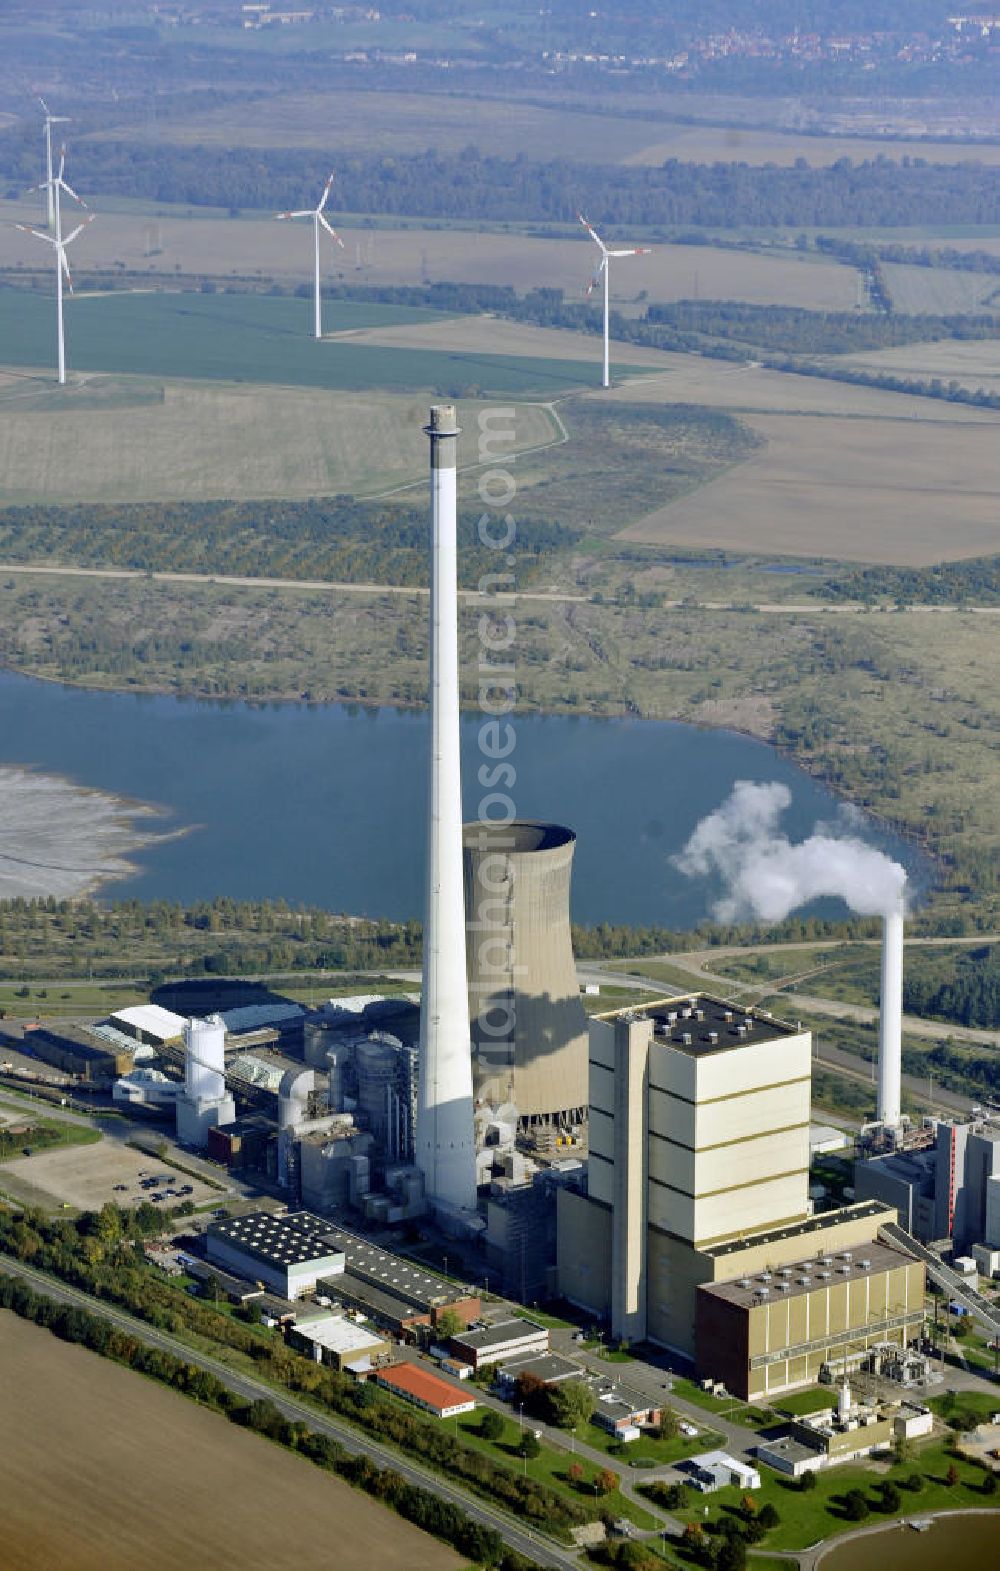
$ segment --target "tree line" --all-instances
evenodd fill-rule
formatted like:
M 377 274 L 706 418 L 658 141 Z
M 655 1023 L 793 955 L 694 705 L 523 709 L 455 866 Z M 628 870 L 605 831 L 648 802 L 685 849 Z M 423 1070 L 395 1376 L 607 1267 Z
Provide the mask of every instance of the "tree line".
M 401 923 L 335 914 L 315 907 L 294 907 L 282 900 L 243 901 L 224 896 L 186 906 L 162 900 L 145 903 L 134 899 L 105 902 L 16 898 L 0 901 L 0 974 L 20 978 L 30 967 L 51 976 L 76 976 L 87 970 L 97 977 L 131 976 L 146 969 L 152 985 L 160 985 L 167 975 L 191 978 L 286 970 L 378 971 L 419 966 L 422 955 L 422 925 L 417 919 Z M 879 924 L 876 918 L 854 917 L 843 920 L 794 916 L 776 924 L 701 924 L 693 930 L 605 923 L 572 926 L 573 949 L 579 959 L 616 959 L 719 945 L 878 938 Z
M 1000 555 L 936 564 L 926 568 L 903 568 L 880 566 L 856 570 L 825 581 L 816 588 L 816 593 L 832 600 L 859 600 L 868 604 L 887 599 L 899 605 L 912 604 L 962 604 L 968 602 L 987 605 L 1000 603 Z
M 428 581 L 428 529 L 425 511 L 410 506 L 358 501 L 347 495 L 299 501 L 203 502 L 160 502 L 0 508 L 0 551 L 8 561 L 47 559 L 86 565 L 118 566 L 143 571 L 183 570 L 192 572 L 425 586 Z M 575 530 L 538 518 L 518 521 L 518 575 L 524 582 L 533 579 L 547 559 L 576 540 Z M 463 587 L 476 587 L 485 574 L 496 571 L 496 551 L 484 546 L 478 535 L 479 511 L 462 510 L 459 521 L 460 577 Z
M 593 1518 L 595 1509 L 492 1459 L 439 1424 L 370 1384 L 359 1383 L 294 1351 L 270 1332 L 221 1312 L 206 1301 L 195 1299 L 142 1261 L 134 1212 L 108 1203 L 98 1213 L 84 1212 L 76 1219 L 50 1218 L 30 1209 L 17 1214 L 0 1208 L 0 1252 L 41 1269 L 174 1335 L 201 1337 L 249 1356 L 263 1380 L 309 1398 L 373 1436 L 419 1458 L 426 1465 L 509 1512 L 566 1535 L 570 1528 Z
M 929 974 L 922 968 L 908 968 L 904 977 L 904 1006 L 909 1012 L 971 1027 L 1000 1029 L 1000 951 L 994 945 L 960 954 L 949 967 L 945 977 Z
M 498 1531 L 481 1526 L 456 1506 L 423 1487 L 408 1482 L 394 1469 L 380 1468 L 364 1455 L 350 1455 L 337 1441 L 302 1422 L 288 1421 L 275 1404 L 265 1399 L 248 1401 L 236 1394 L 215 1375 L 164 1350 L 152 1347 L 90 1310 L 57 1302 L 10 1274 L 0 1272 L 0 1307 L 50 1332 L 67 1343 L 79 1345 L 172 1388 L 239 1425 L 305 1457 L 312 1463 L 358 1487 L 409 1521 L 455 1548 L 462 1556 L 499 1571 L 540 1571 L 535 1564 L 506 1545 Z
M 574 225 L 581 205 L 596 222 L 652 230 L 685 224 L 725 230 L 748 226 L 785 228 L 988 224 L 994 222 L 1000 195 L 1000 169 L 974 163 L 936 164 L 882 157 L 857 163 L 846 157 L 827 167 L 752 165 L 737 163 L 694 164 L 672 159 L 657 167 L 585 164 L 564 160 L 503 159 L 472 146 L 456 153 L 349 155 L 339 160 L 333 198 L 338 213 L 434 220 L 548 221 Z M 157 202 L 219 207 L 228 211 L 278 209 L 311 203 L 329 173 L 329 153 L 309 148 L 234 148 L 140 143 L 124 140 L 75 143 L 72 178 L 94 196 L 140 197 Z M 0 172 L 10 196 L 18 196 L 38 178 L 35 137 L 0 138 Z

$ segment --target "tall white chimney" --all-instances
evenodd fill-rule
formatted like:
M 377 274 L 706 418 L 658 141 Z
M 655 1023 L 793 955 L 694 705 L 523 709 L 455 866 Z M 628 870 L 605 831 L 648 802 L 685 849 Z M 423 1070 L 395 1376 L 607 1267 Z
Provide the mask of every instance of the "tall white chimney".
M 454 1210 L 475 1211 L 476 1195 L 471 1039 L 466 966 L 459 719 L 457 596 L 457 427 L 453 405 L 432 406 L 427 431 L 430 441 L 431 518 L 430 668 L 431 733 L 420 1052 L 415 1152 L 429 1202 Z
M 901 1043 L 904 924 L 903 907 L 885 913 L 883 921 L 879 1039 L 877 1116 L 879 1121 L 892 1128 L 898 1127 L 901 1120 Z

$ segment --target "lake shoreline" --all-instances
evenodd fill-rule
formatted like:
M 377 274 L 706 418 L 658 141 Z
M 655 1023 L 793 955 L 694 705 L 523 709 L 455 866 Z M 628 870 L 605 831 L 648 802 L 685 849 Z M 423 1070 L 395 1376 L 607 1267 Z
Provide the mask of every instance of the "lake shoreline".
M 771 747 L 776 755 L 796 767 L 847 806 L 860 813 L 884 833 L 898 837 L 932 865 L 939 878 L 945 866 L 934 847 L 914 833 L 912 826 L 894 819 L 870 805 L 859 804 L 809 756 L 782 745 L 772 727 L 739 724 L 738 714 L 731 714 L 721 723 L 675 715 L 651 715 L 626 703 L 603 710 L 578 708 L 548 709 L 513 709 L 511 715 L 513 722 L 519 718 L 560 719 L 601 722 L 634 719 L 661 725 L 679 724 L 705 733 L 734 735 Z M 158 684 L 126 685 L 67 679 L 0 663 L 0 672 L 72 691 L 156 698 L 215 705 L 225 710 L 242 706 L 262 710 L 281 705 L 309 710 L 336 708 L 373 712 L 383 710 L 411 714 L 427 713 L 429 704 L 392 698 L 341 697 L 314 699 L 295 691 L 251 696 L 220 696 Z M 478 712 L 474 705 L 461 704 L 462 720 Z M 747 698 L 747 707 L 753 708 L 753 697 Z
M 0 764 L 0 899 L 27 898 L 81 900 L 91 897 L 106 884 L 137 876 L 142 868 L 135 855 L 155 843 L 189 832 L 185 827 L 159 835 L 143 832 L 137 821 L 164 818 L 167 811 L 158 805 L 83 784 L 64 774 L 39 770 L 27 763 Z M 22 850 L 41 852 L 45 855 L 17 855 L 1 847 L 13 841 Z M 87 857 L 95 859 L 91 866 L 75 865 Z M 29 885 L 30 879 L 38 880 L 36 888 Z
M 90 872 L 124 898 L 195 901 L 225 892 L 235 898 L 283 898 L 309 905 L 404 921 L 421 914 L 427 706 L 367 702 L 224 698 L 102 687 L 39 678 L 0 670 L 0 762 L 10 767 L 27 762 L 52 775 L 100 789 L 122 802 L 161 803 L 172 820 L 167 833 L 151 836 L 133 878 L 117 867 Z M 702 880 L 679 879 L 672 861 L 698 821 L 741 779 L 786 782 L 793 798 L 784 827 L 793 840 L 841 817 L 841 798 L 768 741 L 735 728 L 625 714 L 526 712 L 515 712 L 518 751 L 514 808 L 518 816 L 570 822 L 579 834 L 572 913 L 576 922 L 692 928 L 710 917 L 709 886 Z M 932 885 L 936 870 L 923 852 L 870 812 L 864 816 L 866 838 L 885 845 L 914 872 L 917 887 Z M 466 708 L 462 716 L 466 813 L 478 816 L 478 712 Z M 164 851 L 173 827 L 202 830 L 188 851 Z

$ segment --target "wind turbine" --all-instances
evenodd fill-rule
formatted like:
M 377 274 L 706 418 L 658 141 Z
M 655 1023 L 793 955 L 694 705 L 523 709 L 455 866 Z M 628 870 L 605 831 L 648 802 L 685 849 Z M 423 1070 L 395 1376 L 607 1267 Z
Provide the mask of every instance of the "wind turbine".
M 90 213 L 71 233 L 63 238 L 60 195 L 63 191 L 86 210 L 87 205 L 64 179 L 65 147 L 61 152 L 58 174 L 34 189 L 47 189 L 53 209 L 55 231 L 54 235 L 28 225 L 18 223 L 15 227 L 23 232 L 31 234 L 53 246 L 56 256 L 57 350 L 58 381 L 61 386 L 66 382 L 63 307 L 63 283 L 64 275 L 71 294 L 73 290 L 71 273 L 66 255 L 66 248 L 94 218 Z
M 282 220 L 291 220 L 308 217 L 313 219 L 314 237 L 314 335 L 317 340 L 322 338 L 321 278 L 320 269 L 320 227 L 324 228 L 336 243 L 343 248 L 344 243 L 328 221 L 324 212 L 335 175 L 331 173 L 325 184 L 320 201 L 315 209 L 282 212 L 275 216 Z
M 582 214 L 578 214 L 579 221 L 600 249 L 600 258 L 586 292 L 589 297 L 599 280 L 603 280 L 603 371 L 602 386 L 607 389 L 610 385 L 609 368 L 609 287 L 610 259 L 650 254 L 650 247 L 638 247 L 618 249 L 609 249 L 594 229 Z
M 53 178 L 52 143 L 51 125 L 69 122 L 69 117 L 51 115 L 46 102 L 39 96 L 39 101 L 45 114 L 44 131 L 46 158 L 46 181 L 44 187 L 47 191 L 47 223 L 49 230 L 54 227 L 55 219 L 54 200 L 52 184 Z

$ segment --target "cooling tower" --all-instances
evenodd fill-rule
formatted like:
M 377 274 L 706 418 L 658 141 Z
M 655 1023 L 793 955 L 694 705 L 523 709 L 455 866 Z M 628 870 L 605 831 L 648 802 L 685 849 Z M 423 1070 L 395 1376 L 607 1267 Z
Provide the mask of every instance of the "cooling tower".
M 515 1103 L 520 1126 L 577 1123 L 585 1116 L 588 1099 L 588 1038 L 586 1017 L 580 998 L 570 934 L 570 878 L 576 838 L 572 830 L 553 824 L 517 820 L 509 825 L 473 823 L 464 828 L 464 870 L 469 992 L 474 1056 L 474 1088 L 477 1102 Z
M 904 937 L 904 919 L 902 908 L 885 914 L 883 922 L 878 1063 L 878 1093 L 877 1116 L 880 1122 L 891 1128 L 897 1128 L 901 1120 L 901 1058 L 902 990 Z

